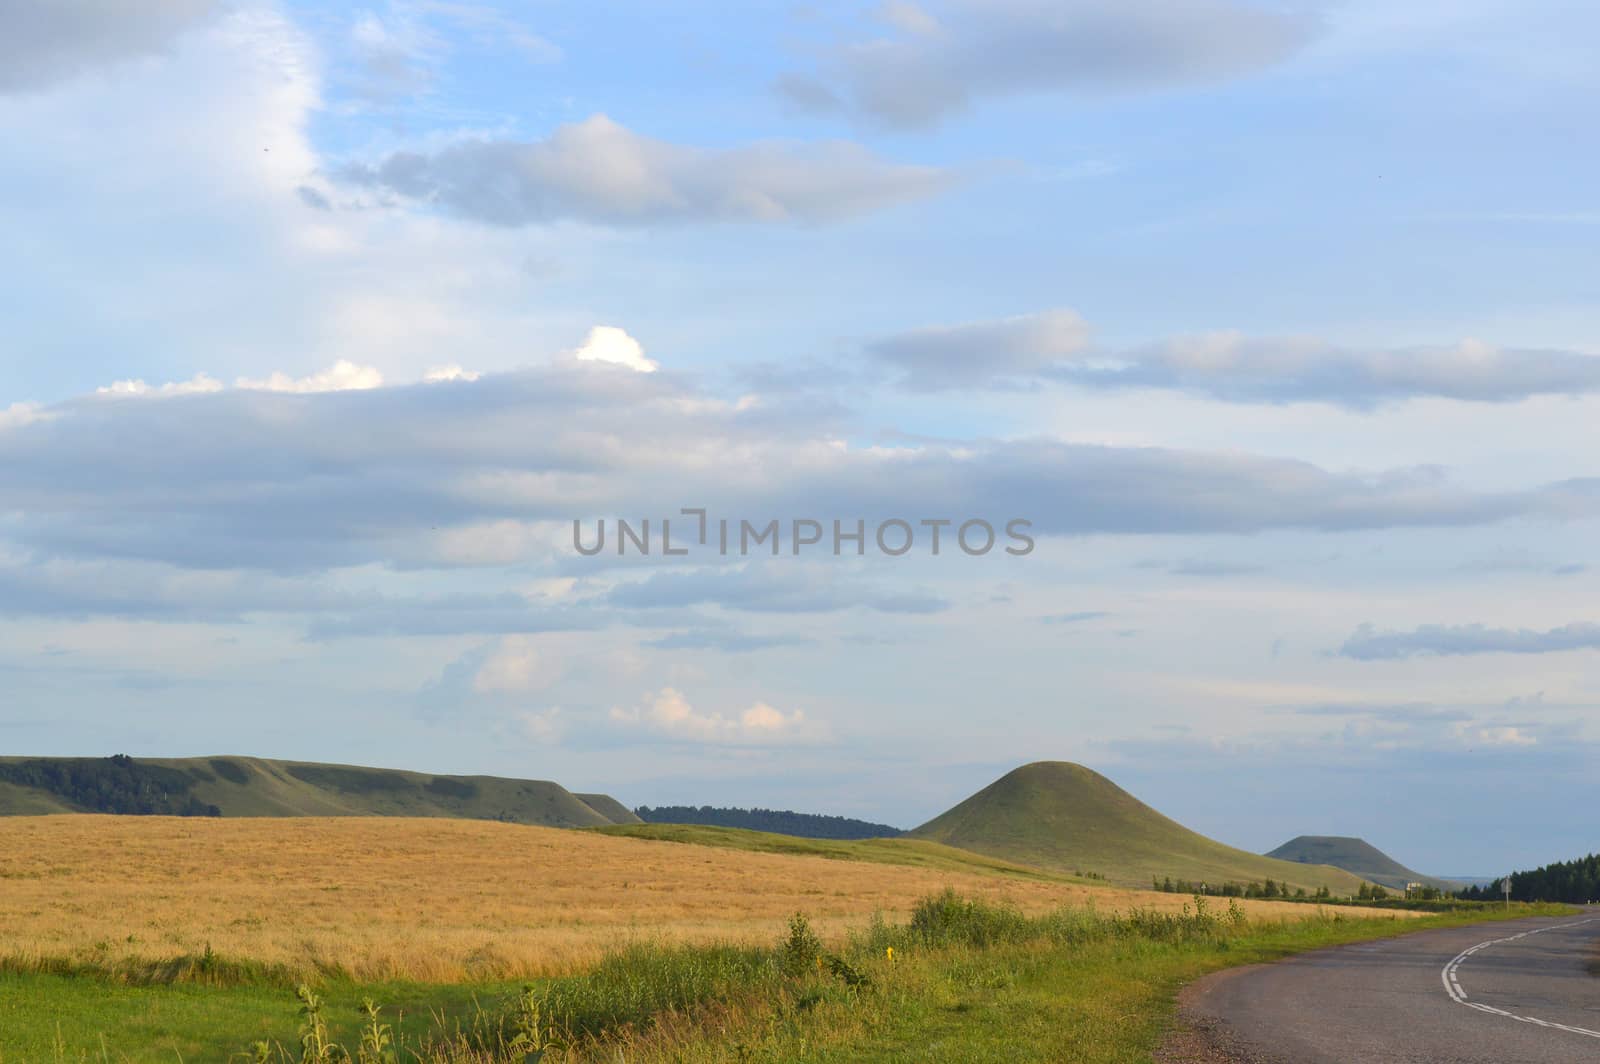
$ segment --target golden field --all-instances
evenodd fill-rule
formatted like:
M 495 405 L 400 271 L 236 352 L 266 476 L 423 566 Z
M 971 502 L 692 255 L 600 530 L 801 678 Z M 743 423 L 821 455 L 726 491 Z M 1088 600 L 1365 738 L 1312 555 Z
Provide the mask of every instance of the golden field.
M 443 982 L 552 975 L 582 969 L 627 940 L 772 942 L 790 914 L 803 910 L 826 935 L 865 921 L 874 911 L 902 915 L 920 897 L 948 886 L 970 896 L 1007 901 L 1031 913 L 1065 905 L 1178 909 L 1186 897 L 1079 883 L 743 851 L 484 821 L 382 818 L 221 819 L 65 815 L 0 818 L 0 960 L 25 966 L 57 959 L 105 968 L 213 951 L 223 959 L 287 966 L 302 971 L 339 969 L 362 979 L 401 978 Z M 1303 916 L 1315 910 L 1305 905 L 1245 901 L 1251 915 Z

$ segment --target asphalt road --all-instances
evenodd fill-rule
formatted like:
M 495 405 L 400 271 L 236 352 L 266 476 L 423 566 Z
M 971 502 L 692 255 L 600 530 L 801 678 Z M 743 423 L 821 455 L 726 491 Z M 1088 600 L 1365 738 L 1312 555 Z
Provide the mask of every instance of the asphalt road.
M 1299 955 L 1279 963 L 1219 973 L 1192 986 L 1182 999 L 1187 1018 L 1227 1050 L 1216 1059 L 1295 1064 L 1559 1064 L 1600 1060 L 1600 979 L 1587 969 L 1600 955 L 1600 909 L 1574 916 L 1530 919 L 1432 931 Z

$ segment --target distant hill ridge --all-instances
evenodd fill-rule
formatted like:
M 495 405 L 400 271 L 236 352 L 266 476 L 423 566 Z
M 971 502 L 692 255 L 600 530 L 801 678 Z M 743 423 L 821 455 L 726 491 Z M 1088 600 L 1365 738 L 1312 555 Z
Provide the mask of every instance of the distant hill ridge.
M 453 776 L 388 769 L 231 756 L 166 759 L 117 756 L 106 758 L 0 757 L 0 816 L 75 812 L 240 817 L 303 816 L 401 816 L 487 819 L 560 827 L 586 827 L 638 822 L 619 801 L 599 793 L 579 797 L 554 782 L 487 776 Z
M 1354 837 L 1302 835 L 1269 852 L 1268 857 L 1300 863 L 1331 865 L 1348 871 L 1390 889 L 1404 891 L 1409 883 L 1419 883 L 1450 892 L 1460 889 L 1464 884 L 1450 880 L 1426 876 L 1411 870 L 1361 838 Z
M 1172 877 L 1214 885 L 1274 881 L 1313 891 L 1326 885 L 1334 895 L 1351 896 L 1360 890 L 1363 880 L 1347 871 L 1330 866 L 1293 863 L 1238 850 L 1201 835 L 1155 811 L 1101 775 L 1081 765 L 1065 762 L 1037 762 L 1015 769 L 946 812 L 911 831 L 909 835 L 1024 864 L 1058 870 L 1100 874 L 1111 881 L 1148 889 L 1153 879 Z
M 846 840 L 876 838 L 892 838 L 904 834 L 903 830 L 888 825 L 839 816 L 802 813 L 761 808 L 670 806 L 640 806 L 635 811 L 639 820 L 646 823 L 681 824 L 738 828 L 805 838 Z

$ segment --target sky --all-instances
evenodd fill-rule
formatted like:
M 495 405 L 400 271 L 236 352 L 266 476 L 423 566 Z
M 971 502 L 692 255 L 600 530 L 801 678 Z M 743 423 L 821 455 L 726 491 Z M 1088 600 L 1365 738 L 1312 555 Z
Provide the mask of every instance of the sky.
M 1259 852 L 1301 833 L 1360 835 L 1423 872 L 1492 875 L 1592 851 L 1600 762 L 1600 206 L 1593 7 L 1556 0 L 949 0 L 941 3 L 303 2 L 0 3 L 0 639 L 0 749 L 17 754 L 181 756 L 226 753 L 549 779 L 637 804 L 764 804 L 914 826 L 1028 760 L 1078 760 L 1194 829 Z M 617 553 L 618 519 L 653 528 L 652 550 Z M 988 522 L 995 546 L 968 552 L 955 537 L 966 522 Z M 736 545 L 776 520 L 778 540 Z

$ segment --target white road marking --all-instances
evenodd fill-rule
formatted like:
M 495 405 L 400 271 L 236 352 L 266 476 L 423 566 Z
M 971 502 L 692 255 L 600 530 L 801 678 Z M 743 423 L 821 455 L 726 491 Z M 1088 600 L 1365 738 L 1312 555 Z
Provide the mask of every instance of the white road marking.
M 1445 965 L 1441 972 L 1441 979 L 1447 994 L 1453 1001 L 1479 1011 L 1543 1027 L 1600 1039 L 1600 1031 L 1560 1024 L 1530 1016 L 1520 1015 L 1481 1003 L 1469 1000 L 1459 981 L 1457 971 L 1466 959 L 1481 950 L 1497 945 L 1518 940 L 1547 931 L 1575 927 L 1594 922 L 1598 918 L 1589 918 L 1584 920 L 1538 928 L 1515 935 L 1483 942 L 1464 950 Z

